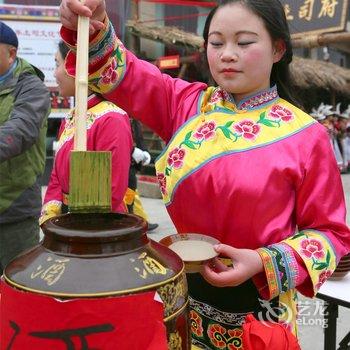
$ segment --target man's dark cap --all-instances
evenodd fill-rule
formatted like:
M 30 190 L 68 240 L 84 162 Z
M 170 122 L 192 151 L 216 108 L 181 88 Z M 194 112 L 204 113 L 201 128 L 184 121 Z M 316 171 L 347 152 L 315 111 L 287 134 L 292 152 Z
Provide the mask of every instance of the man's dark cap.
M 7 44 L 15 47 L 18 48 L 18 39 L 16 33 L 7 25 L 4 22 L 0 21 L 0 43 Z

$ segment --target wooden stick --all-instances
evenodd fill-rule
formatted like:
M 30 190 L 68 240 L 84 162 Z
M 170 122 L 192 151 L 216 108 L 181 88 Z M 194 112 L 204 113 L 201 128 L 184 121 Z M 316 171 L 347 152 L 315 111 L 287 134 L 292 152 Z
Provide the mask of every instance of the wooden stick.
M 78 21 L 76 69 L 75 92 L 75 121 L 74 148 L 70 156 L 69 212 L 111 212 L 111 152 L 91 151 L 87 153 L 87 130 L 86 119 L 87 113 L 88 79 L 89 47 L 89 18 L 85 17 L 79 16 Z
M 75 90 L 75 102 L 76 106 L 75 111 L 75 125 L 74 146 L 74 150 L 81 151 L 86 151 L 87 147 L 86 125 L 87 103 L 88 87 L 88 71 L 89 49 L 89 18 L 87 17 L 79 16 L 78 20 L 77 43 L 76 71 Z

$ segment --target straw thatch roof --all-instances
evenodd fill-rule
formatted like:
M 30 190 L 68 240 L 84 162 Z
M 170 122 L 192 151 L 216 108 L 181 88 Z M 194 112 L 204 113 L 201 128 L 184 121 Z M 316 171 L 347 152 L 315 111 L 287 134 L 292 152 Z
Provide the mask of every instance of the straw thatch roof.
M 332 63 L 321 61 L 296 57 L 295 56 L 291 65 L 291 72 L 297 86 L 302 89 L 306 89 L 314 87 L 328 90 L 332 90 L 343 95 L 350 96 L 350 70 L 338 66 Z M 183 31 L 175 27 L 160 27 L 147 25 L 134 21 L 128 21 L 127 24 L 132 34 L 164 43 L 166 44 L 177 45 L 188 48 L 190 50 L 202 50 L 203 46 L 203 39 L 197 35 Z
M 320 60 L 307 59 L 294 56 L 291 66 L 291 72 L 293 79 L 298 87 L 305 89 L 315 87 L 331 90 L 341 93 L 341 94 L 350 96 L 350 70 L 341 67 L 329 62 L 319 61 Z

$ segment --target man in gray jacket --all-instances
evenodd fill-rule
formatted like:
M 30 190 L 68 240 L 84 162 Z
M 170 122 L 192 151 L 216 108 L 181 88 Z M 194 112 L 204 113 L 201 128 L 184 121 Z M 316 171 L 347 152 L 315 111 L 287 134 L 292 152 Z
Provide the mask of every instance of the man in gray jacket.
M 17 56 L 18 39 L 14 31 L 4 23 L 0 21 L 0 276 L 4 268 L 13 258 L 26 249 L 31 248 L 39 242 L 39 230 L 38 219 L 41 208 L 41 187 L 40 180 L 45 164 L 45 141 L 47 125 L 47 119 L 50 109 L 50 99 L 48 90 L 43 83 L 44 77 L 42 72 Z

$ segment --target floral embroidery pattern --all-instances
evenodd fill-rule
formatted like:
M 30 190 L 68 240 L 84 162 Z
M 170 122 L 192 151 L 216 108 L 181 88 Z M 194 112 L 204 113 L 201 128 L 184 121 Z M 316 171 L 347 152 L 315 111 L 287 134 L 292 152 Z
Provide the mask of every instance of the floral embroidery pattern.
M 225 349 L 226 347 L 226 338 L 225 340 L 226 329 L 221 326 L 222 325 L 217 324 L 213 324 L 208 327 L 208 328 L 207 332 L 211 342 L 213 345 L 220 349 Z
M 291 121 L 294 117 L 292 112 L 286 108 L 279 105 L 273 105 L 267 115 L 266 117 L 266 111 L 260 114 L 259 119 L 257 122 L 247 119 L 241 121 L 237 123 L 231 121 L 222 126 L 218 126 L 217 129 L 221 130 L 225 137 L 235 142 L 241 137 L 254 142 L 261 130 L 261 125 L 264 125 L 268 127 L 280 127 L 282 122 L 287 122 Z
M 200 337 L 204 336 L 203 335 L 202 319 L 201 318 L 198 314 L 198 313 L 191 309 L 190 314 L 191 332 L 197 336 Z
M 214 139 L 218 131 L 222 132 L 224 137 L 234 142 L 241 138 L 253 143 L 258 137 L 262 129 L 262 125 L 269 127 L 280 127 L 281 123 L 291 121 L 294 117 L 293 113 L 283 106 L 276 104 L 271 107 L 269 111 L 265 111 L 261 113 L 257 122 L 249 119 L 245 119 L 238 122 L 232 120 L 227 122 L 223 125 L 219 125 L 213 120 L 203 122 L 197 129 L 189 131 L 185 136 L 182 142 L 170 151 L 167 157 L 167 165 L 164 172 L 159 174 L 158 180 L 160 184 L 163 195 L 166 193 L 166 184 L 165 177 L 170 175 L 174 169 L 181 169 L 184 163 L 186 152 L 184 147 L 194 150 L 198 150 L 204 142 Z M 223 90 L 218 89 L 211 95 L 210 102 L 213 103 L 218 100 L 229 99 L 229 95 Z
M 234 124 L 233 127 L 236 132 L 236 136 L 241 136 L 246 139 L 253 140 L 255 140 L 256 137 L 260 131 L 261 127 L 256 123 L 250 120 L 243 120 L 238 123 Z
M 242 347 L 242 337 L 243 333 L 242 329 L 237 328 L 235 329 L 229 329 L 228 331 L 228 335 L 229 333 L 231 343 L 229 343 L 227 347 L 228 347 L 229 350 L 233 350 L 238 349 Z
M 307 259 L 312 261 L 311 269 L 316 270 L 323 270 L 329 267 L 331 258 L 331 252 L 327 249 L 325 254 L 325 249 L 322 243 L 318 240 L 314 238 L 310 238 L 302 232 L 301 232 L 290 238 L 293 240 L 305 236 L 305 239 L 301 240 L 300 244 L 300 248 L 301 254 L 307 258 Z M 319 261 L 325 257 L 326 261 Z
M 117 80 L 118 79 L 118 75 L 116 70 L 117 66 L 117 63 L 115 58 L 113 58 L 110 65 L 106 67 L 102 73 L 101 83 L 104 84 L 114 84 Z
M 301 250 L 304 255 L 308 258 L 313 258 L 319 259 L 324 257 L 324 251 L 323 246 L 321 242 L 315 239 L 304 239 L 301 243 Z
M 123 69 L 125 66 L 125 62 L 124 53 L 125 49 L 121 46 L 118 45 L 115 50 L 111 54 L 112 59 L 111 59 L 109 64 L 105 67 L 103 69 L 98 75 L 96 74 L 97 77 L 89 77 L 89 85 L 98 87 L 99 91 L 103 90 L 105 86 L 115 85 L 123 74 Z
M 168 157 L 167 162 L 170 167 L 178 169 L 182 167 L 184 158 L 186 153 L 185 150 L 179 147 L 175 147 L 169 154 Z
M 278 122 L 278 124 L 281 120 L 285 122 L 289 122 L 293 120 L 294 117 L 292 112 L 286 108 L 279 105 L 273 105 L 268 115 L 268 116 L 272 118 L 272 120 Z
M 160 188 L 160 189 L 163 195 L 166 195 L 167 194 L 166 185 L 166 175 L 165 177 L 164 173 L 159 173 L 157 174 L 157 178 Z
M 226 329 L 219 324 L 212 324 L 208 326 L 207 332 L 208 336 L 211 342 L 216 348 L 220 349 L 224 349 L 233 350 L 240 349 L 242 346 L 242 336 L 243 332 L 240 328 L 232 329 Z
M 329 267 L 331 255 L 329 251 L 327 249 L 326 257 L 326 261 L 321 261 L 319 260 L 324 258 L 325 254 L 324 248 L 321 242 L 315 239 L 305 239 L 301 241 L 301 251 L 303 255 L 309 259 L 312 259 L 312 269 L 318 270 L 322 270 L 328 267 Z
M 316 285 L 316 289 L 318 290 L 328 278 L 332 275 L 332 271 L 330 270 L 325 270 L 324 272 L 323 270 L 319 276 L 319 281 Z
M 213 121 L 209 121 L 211 122 L 207 122 L 200 126 L 196 131 L 193 136 L 196 139 L 200 141 L 213 139 L 215 135 L 215 131 L 216 123 Z

